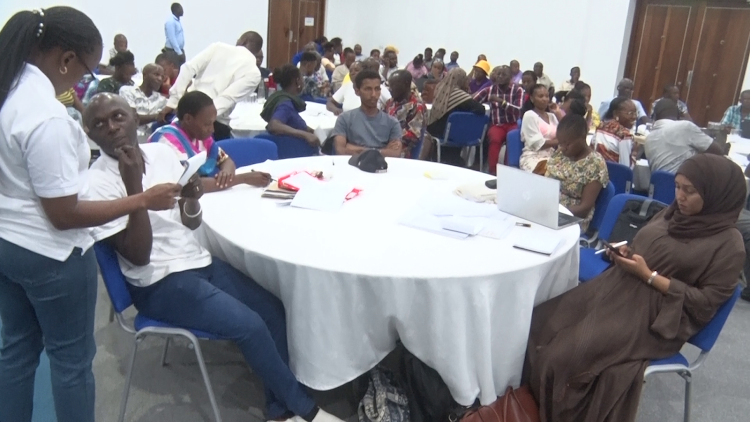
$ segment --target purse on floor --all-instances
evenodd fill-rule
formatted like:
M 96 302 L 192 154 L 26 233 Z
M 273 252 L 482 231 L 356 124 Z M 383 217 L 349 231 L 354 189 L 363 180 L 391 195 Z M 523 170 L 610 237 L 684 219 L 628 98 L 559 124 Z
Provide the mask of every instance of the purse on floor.
M 516 390 L 508 386 L 504 395 L 488 406 L 482 406 L 475 410 L 469 411 L 461 420 L 461 422 L 540 422 L 538 406 L 530 391 L 525 385 Z

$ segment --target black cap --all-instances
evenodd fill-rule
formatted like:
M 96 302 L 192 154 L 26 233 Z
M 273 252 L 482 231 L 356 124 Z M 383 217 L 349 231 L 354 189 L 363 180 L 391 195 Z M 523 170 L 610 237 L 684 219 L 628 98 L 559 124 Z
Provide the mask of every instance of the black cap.
M 388 165 L 382 154 L 377 150 L 367 150 L 359 154 L 352 156 L 348 163 L 358 168 L 363 171 L 373 173 L 383 173 L 387 171 Z

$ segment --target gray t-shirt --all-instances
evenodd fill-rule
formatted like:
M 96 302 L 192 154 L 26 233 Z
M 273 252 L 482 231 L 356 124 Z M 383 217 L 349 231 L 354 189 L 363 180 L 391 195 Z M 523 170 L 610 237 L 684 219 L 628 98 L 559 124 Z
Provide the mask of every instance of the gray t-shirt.
M 346 137 L 348 143 L 359 146 L 371 148 L 384 148 L 392 140 L 401 139 L 402 131 L 398 120 L 382 111 L 372 117 L 368 116 L 359 108 L 342 113 L 338 118 L 331 136 L 341 135 Z
M 707 150 L 713 141 L 710 137 L 703 133 L 700 128 L 690 121 L 675 121 L 664 119 L 657 121 L 648 135 L 645 144 L 645 152 L 651 171 L 665 171 L 675 174 L 682 163 L 696 154 Z

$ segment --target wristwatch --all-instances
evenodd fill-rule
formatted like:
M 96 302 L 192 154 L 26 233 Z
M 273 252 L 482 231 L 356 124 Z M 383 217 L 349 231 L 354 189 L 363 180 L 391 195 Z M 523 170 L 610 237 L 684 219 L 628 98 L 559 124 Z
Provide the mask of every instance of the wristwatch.
M 647 281 L 648 286 L 649 285 L 652 285 L 653 282 L 658 275 L 658 273 L 657 271 L 653 271 L 651 274 L 651 275 Z

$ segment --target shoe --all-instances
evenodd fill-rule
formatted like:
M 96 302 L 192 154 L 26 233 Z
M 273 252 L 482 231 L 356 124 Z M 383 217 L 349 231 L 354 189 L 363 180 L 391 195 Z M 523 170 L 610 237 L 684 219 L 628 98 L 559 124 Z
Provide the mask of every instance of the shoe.
M 322 409 L 319 409 L 319 410 L 312 422 L 344 422 L 343 420 L 336 417 L 326 412 Z
M 747 287 L 743 289 L 740 296 L 743 300 L 748 301 L 750 302 L 750 287 Z

